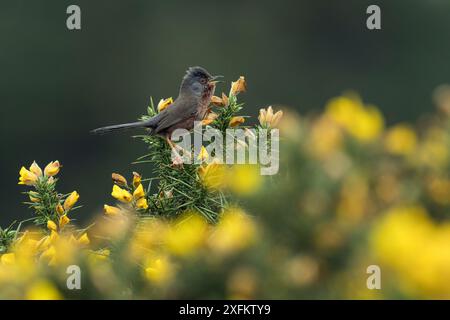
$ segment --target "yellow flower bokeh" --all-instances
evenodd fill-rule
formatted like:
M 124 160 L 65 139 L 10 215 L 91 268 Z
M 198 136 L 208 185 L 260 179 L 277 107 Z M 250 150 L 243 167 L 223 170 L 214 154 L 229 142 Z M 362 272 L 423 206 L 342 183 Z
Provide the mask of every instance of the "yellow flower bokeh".
M 444 299 L 450 298 L 450 250 L 450 222 L 437 224 L 432 221 L 424 208 L 419 206 L 404 206 L 393 208 L 387 212 L 385 217 L 381 220 L 373 231 L 371 241 L 374 251 L 384 266 L 393 269 L 398 280 L 404 290 L 414 296 Z
M 397 155 L 409 155 L 413 153 L 416 149 L 417 145 L 417 137 L 415 131 L 409 125 L 403 124 L 398 124 L 387 131 L 384 142 L 386 150 L 391 153 Z
M 335 98 L 329 101 L 326 107 L 326 114 L 340 125 L 351 135 L 361 142 L 366 143 L 376 140 L 381 134 L 384 128 L 384 120 L 382 114 L 376 107 L 369 105 L 364 105 L 360 99 L 356 96 L 349 95 Z

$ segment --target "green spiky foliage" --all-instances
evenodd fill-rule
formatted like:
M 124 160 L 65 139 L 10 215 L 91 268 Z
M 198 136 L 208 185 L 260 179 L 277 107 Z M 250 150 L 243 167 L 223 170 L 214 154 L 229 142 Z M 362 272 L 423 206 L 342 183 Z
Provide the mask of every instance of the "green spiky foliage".
M 34 186 L 34 191 L 23 192 L 31 199 L 35 200 L 23 203 L 26 204 L 34 211 L 34 216 L 30 219 L 25 220 L 28 221 L 32 221 L 37 226 L 46 226 L 49 220 L 54 221 L 56 224 L 59 220 L 60 216 L 57 211 L 58 204 L 59 205 L 63 206 L 65 199 L 71 194 L 61 194 L 56 190 L 56 186 L 58 179 L 51 177 L 43 176 L 39 178 Z M 82 206 L 76 206 L 65 211 L 64 214 L 66 214 L 81 207 Z
M 7 252 L 9 247 L 10 247 L 16 237 L 17 231 L 12 227 L 16 224 L 15 223 L 14 221 L 11 225 L 4 229 L 3 230 L 0 226 L 0 255 Z
M 245 103 L 238 103 L 237 96 L 235 95 L 231 95 L 228 99 L 228 104 L 218 110 L 217 117 L 211 124 L 212 127 L 217 129 L 224 133 L 230 128 L 229 124 L 232 118 L 237 115 L 237 113 L 241 111 Z

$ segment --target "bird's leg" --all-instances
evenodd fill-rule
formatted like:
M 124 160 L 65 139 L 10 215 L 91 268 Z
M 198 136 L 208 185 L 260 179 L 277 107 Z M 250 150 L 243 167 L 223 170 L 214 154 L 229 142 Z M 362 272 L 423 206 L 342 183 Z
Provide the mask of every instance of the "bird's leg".
M 173 143 L 168 135 L 166 136 L 166 140 L 169 145 L 174 152 L 178 154 L 176 155 L 179 155 L 176 149 L 177 149 L 177 146 Z
M 172 159 L 174 165 L 182 165 L 183 161 L 182 157 L 180 155 L 177 150 L 177 146 L 172 142 L 168 134 L 166 137 L 166 140 L 170 147 L 172 151 L 175 155 L 175 158 Z
M 179 157 L 179 152 L 178 154 L 177 150 L 182 152 L 183 156 L 185 156 L 189 158 L 193 157 L 192 156 L 191 152 L 178 145 L 174 144 L 170 139 L 169 136 L 166 136 L 166 140 L 171 148 L 176 152 Z

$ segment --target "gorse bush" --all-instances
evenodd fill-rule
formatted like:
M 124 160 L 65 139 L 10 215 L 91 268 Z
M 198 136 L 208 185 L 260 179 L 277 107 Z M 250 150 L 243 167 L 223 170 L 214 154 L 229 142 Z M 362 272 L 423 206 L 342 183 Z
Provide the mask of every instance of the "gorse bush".
M 331 99 L 322 113 L 302 116 L 288 110 L 276 112 L 270 107 L 260 111 L 256 131 L 278 127 L 282 141 L 280 147 L 280 171 L 276 176 L 263 177 L 257 165 L 226 165 L 204 146 L 197 150 L 177 150 L 181 154 L 191 154 L 197 161 L 188 164 L 178 160 L 163 137 L 139 135 L 147 147 L 146 153 L 135 162 L 152 165 L 152 176 L 112 174 L 112 197 L 117 203 L 104 204 L 104 214 L 87 227 L 75 226 L 74 217 L 81 213 L 78 192 L 60 193 L 56 184 L 62 174 L 59 161 L 50 162 L 43 170 L 36 163 L 20 170 L 20 183 L 28 187 L 26 203 L 33 212 L 32 218 L 0 230 L 0 297 L 33 299 L 116 298 L 243 298 L 450 298 L 450 260 L 448 248 L 450 244 L 450 95 L 445 87 L 438 90 L 435 97 L 438 111 L 423 118 L 418 125 L 402 123 L 388 127 L 381 112 L 352 93 Z M 201 130 L 210 127 L 225 133 L 231 128 L 245 128 L 246 117 L 240 115 L 244 107 L 238 100 L 239 93 L 246 90 L 245 79 L 233 82 L 229 94 L 212 97 L 212 110 L 202 122 Z M 382 271 L 382 290 L 369 290 L 366 285 L 368 265 L 378 265 Z M 67 267 L 76 265 L 82 273 L 80 289 L 67 286 Z M 151 102 L 145 119 L 170 106 L 170 98 L 161 100 L 156 106 Z M 235 148 L 249 148 L 245 141 L 236 141 Z
M 152 135 L 139 136 L 148 146 L 148 153 L 134 163 L 151 163 L 154 169 L 152 177 L 146 179 L 135 171 L 130 182 L 120 173 L 112 173 L 113 185 L 111 195 L 118 203 L 113 205 L 104 204 L 104 216 L 87 228 L 79 229 L 72 223 L 71 219 L 80 195 L 75 191 L 68 194 L 60 194 L 56 188 L 61 166 L 59 161 L 51 161 L 43 171 L 35 161 L 29 168 L 21 167 L 19 183 L 32 188 L 25 193 L 29 199 L 26 203 L 34 212 L 33 218 L 23 221 L 15 230 L 12 226 L 2 231 L 1 279 L 5 281 L 4 297 L 35 298 L 62 298 L 61 291 L 75 295 L 93 295 L 89 289 L 85 293 L 68 291 L 68 287 L 62 290 L 63 282 L 51 283 L 51 278 L 59 273 L 60 281 L 64 276 L 64 269 L 71 265 L 84 266 L 88 272 L 95 272 L 88 266 L 95 265 L 96 274 L 98 270 L 111 271 L 104 266 L 110 262 L 109 268 L 117 263 L 128 262 L 120 267 L 121 283 L 129 283 L 131 275 L 141 274 L 137 282 L 143 279 L 158 287 L 169 282 L 175 269 L 174 258 L 193 254 L 199 250 L 211 250 L 224 255 L 248 247 L 256 233 L 254 223 L 231 198 L 228 188 L 234 185 L 231 176 L 235 174 L 233 169 L 219 161 L 218 155 L 208 154 L 204 145 L 195 156 L 197 162 L 187 164 L 172 156 L 174 152 L 163 137 Z M 244 128 L 245 117 L 238 115 L 244 105 L 238 102 L 237 95 L 246 90 L 245 78 L 241 77 L 232 84 L 229 94 L 213 98 L 210 111 L 198 129 L 215 128 L 225 133 L 228 129 Z M 115 286 L 114 278 L 104 291 L 98 287 L 93 297 L 101 297 L 114 288 L 113 297 L 140 297 L 140 292 L 123 293 L 125 288 Z M 146 116 L 142 116 L 144 120 L 171 106 L 172 98 L 161 100 L 156 107 L 152 99 Z M 260 127 L 267 129 L 283 116 L 280 110 L 273 121 L 261 121 Z M 258 174 L 250 166 L 246 166 L 241 174 Z M 23 231 L 21 224 L 25 222 L 36 226 Z M 237 147 L 246 146 L 245 141 L 235 141 Z M 194 154 L 195 149 L 182 151 Z M 101 266 L 97 270 L 97 265 L 101 260 Z M 152 185 L 157 192 L 152 193 Z M 93 275 L 102 278 L 103 274 Z M 271 107 L 268 112 L 273 116 Z M 23 272 L 29 269 L 34 272 Z M 95 287 L 97 281 L 90 286 Z

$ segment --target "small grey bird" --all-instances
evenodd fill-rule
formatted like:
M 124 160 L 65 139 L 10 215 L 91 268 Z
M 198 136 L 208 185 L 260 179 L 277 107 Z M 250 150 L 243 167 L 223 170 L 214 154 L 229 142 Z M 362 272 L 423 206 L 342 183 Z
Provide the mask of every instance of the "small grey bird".
M 148 120 L 130 123 L 108 126 L 91 131 L 96 134 L 102 134 L 120 130 L 135 128 L 145 128 L 149 129 L 150 134 L 157 134 L 166 137 L 168 141 L 171 145 L 169 138 L 174 130 L 181 128 L 191 130 L 194 126 L 194 121 L 202 121 L 206 114 L 212 97 L 214 93 L 217 78 L 222 76 L 212 76 L 204 68 L 196 66 L 188 69 L 181 83 L 178 96 L 174 103 L 164 110 Z

